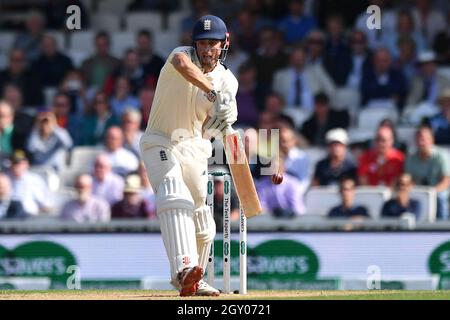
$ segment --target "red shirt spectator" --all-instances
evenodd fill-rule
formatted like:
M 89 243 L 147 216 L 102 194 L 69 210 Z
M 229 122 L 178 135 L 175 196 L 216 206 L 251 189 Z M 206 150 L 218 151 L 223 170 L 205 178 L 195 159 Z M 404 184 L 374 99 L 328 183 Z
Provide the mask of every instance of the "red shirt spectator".
M 396 179 L 403 173 L 404 161 L 404 154 L 393 147 L 394 141 L 394 137 L 392 129 L 383 125 L 377 131 L 374 148 L 363 153 L 360 159 L 358 171 L 359 181 L 360 185 L 370 185 L 374 186 L 379 185 L 383 185 L 392 186 Z

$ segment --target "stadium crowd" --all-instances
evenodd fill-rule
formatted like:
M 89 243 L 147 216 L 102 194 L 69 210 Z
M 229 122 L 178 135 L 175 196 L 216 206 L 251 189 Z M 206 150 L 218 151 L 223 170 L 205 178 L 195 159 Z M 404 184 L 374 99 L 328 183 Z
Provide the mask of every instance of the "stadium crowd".
M 450 8 L 448 1 L 414 0 L 409 1 L 245 0 L 206 0 L 178 1 L 136 0 L 128 2 L 127 12 L 153 12 L 161 16 L 163 21 L 175 13 L 180 16 L 176 31 L 178 41 L 171 46 L 190 45 L 190 32 L 196 19 L 207 13 L 216 14 L 225 20 L 231 32 L 231 45 L 225 64 L 239 79 L 237 128 L 244 130 L 248 156 L 264 210 L 278 217 L 290 217 L 310 213 L 304 196 L 313 188 L 323 186 L 338 186 L 343 203 L 329 210 L 329 217 L 371 217 L 366 207 L 354 203 L 355 189 L 361 186 L 385 186 L 393 189 L 393 197 L 382 206 L 381 217 L 399 217 L 405 213 L 413 213 L 418 219 L 423 214 L 419 203 L 409 194 L 413 186 L 428 186 L 436 192 L 436 218 L 449 220 L 450 162 Z M 94 27 L 93 15 L 100 10 L 86 1 L 30 1 L 23 23 L 2 22 L 0 33 L 15 32 L 13 44 L 0 63 L 0 153 L 1 160 L 0 189 L 0 218 L 23 218 L 32 216 L 49 215 L 81 222 L 100 221 L 123 218 L 155 218 L 155 198 L 140 160 L 139 141 L 148 119 L 158 77 L 166 57 L 157 54 L 154 41 L 157 35 L 144 28 L 134 33 L 134 44 L 119 57 L 110 51 L 115 32 Z M 270 157 L 259 134 L 260 129 L 279 129 L 280 158 L 273 159 L 284 174 L 284 182 L 278 186 L 271 184 L 269 176 L 260 175 L 261 169 Z M 67 46 L 61 46 L 49 30 L 64 32 L 67 38 L 76 32 L 94 31 L 94 53 L 78 62 Z M 65 30 L 65 7 L 70 3 L 82 7 L 82 31 Z M 372 4 L 379 5 L 382 13 L 381 29 L 368 29 L 366 8 Z M 0 3 L 2 16 L 25 10 L 18 5 Z M 239 216 L 234 200 L 233 217 Z M 216 203 L 220 203 L 221 192 L 216 193 Z M 216 211 L 218 217 L 222 214 L 218 205 Z M 215 190 L 221 188 L 219 178 Z

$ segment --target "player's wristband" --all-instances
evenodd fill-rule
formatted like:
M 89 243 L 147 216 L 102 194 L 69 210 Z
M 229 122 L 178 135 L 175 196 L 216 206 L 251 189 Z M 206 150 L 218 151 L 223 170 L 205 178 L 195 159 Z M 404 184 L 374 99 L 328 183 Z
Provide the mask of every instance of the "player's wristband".
M 214 90 L 212 90 L 207 93 L 206 92 L 206 96 L 209 101 L 214 103 L 216 101 L 217 95 L 216 91 Z

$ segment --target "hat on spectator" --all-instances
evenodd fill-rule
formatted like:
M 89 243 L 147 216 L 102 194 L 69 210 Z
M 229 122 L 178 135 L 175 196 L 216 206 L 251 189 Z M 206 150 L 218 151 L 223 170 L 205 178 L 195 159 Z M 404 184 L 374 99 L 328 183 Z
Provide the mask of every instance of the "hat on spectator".
M 436 62 L 436 56 L 434 52 L 432 51 L 423 51 L 425 52 L 421 52 L 418 56 L 417 61 L 418 64 L 422 64 L 430 62 Z
M 25 152 L 22 150 L 15 150 L 12 154 L 10 158 L 11 162 L 14 164 L 20 163 L 22 161 L 27 159 Z
M 329 130 L 326 135 L 326 142 L 329 144 L 334 142 L 338 142 L 344 145 L 347 145 L 348 143 L 348 136 L 346 130 L 345 130 L 341 128 L 337 128 L 335 129 Z
M 125 180 L 125 185 L 124 192 L 127 193 L 137 193 L 141 191 L 142 184 L 141 183 L 141 179 L 139 175 L 135 174 L 130 174 L 132 175 L 127 176 Z
M 441 101 L 445 99 L 450 99 L 450 87 L 446 87 L 448 88 L 444 88 L 440 94 L 438 98 L 439 101 Z

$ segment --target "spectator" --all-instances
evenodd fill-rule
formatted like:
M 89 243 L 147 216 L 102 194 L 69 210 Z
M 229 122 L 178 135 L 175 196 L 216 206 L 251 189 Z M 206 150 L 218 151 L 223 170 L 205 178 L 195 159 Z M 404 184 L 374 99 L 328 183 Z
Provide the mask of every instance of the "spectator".
M 304 0 L 289 0 L 289 14 L 282 19 L 281 20 L 278 26 L 279 29 L 284 32 L 286 42 L 289 44 L 302 41 L 306 37 L 309 32 L 317 27 L 317 22 L 313 16 L 309 16 L 304 14 Z
M 147 75 L 151 75 L 157 79 L 164 64 L 164 60 L 158 55 L 154 53 L 153 49 L 153 36 L 151 32 L 147 30 L 139 30 L 137 37 L 137 46 L 136 50 L 139 56 L 140 62 L 144 65 L 145 71 Z
M 114 95 L 110 98 L 111 111 L 115 117 L 120 118 L 126 108 L 139 108 L 139 101 L 137 97 L 131 94 L 130 89 L 130 84 L 128 79 L 123 76 L 119 76 L 116 80 Z
M 140 112 L 132 108 L 129 108 L 124 111 L 122 118 L 122 128 L 124 135 L 124 148 L 132 152 L 136 157 L 140 158 L 140 145 L 139 145 L 141 137 L 143 133 L 140 129 L 141 117 Z
M 339 111 L 331 109 L 329 103 L 329 97 L 323 93 L 317 93 L 314 98 L 314 112 L 310 118 L 304 122 L 300 131 L 303 137 L 308 140 L 309 144 L 319 146 L 326 146 L 325 135 L 329 130 L 336 128 L 342 128 L 346 129 L 348 127 L 350 119 L 347 111 Z
M 14 112 L 11 106 L 8 102 L 0 100 L 0 157 L 8 156 L 12 153 L 13 149 L 13 143 L 14 127 L 13 122 L 14 116 Z
M 95 41 L 95 47 L 96 51 L 95 54 L 87 59 L 82 63 L 81 70 L 83 77 L 86 82 L 88 87 L 96 89 L 103 88 L 106 79 L 108 75 L 118 68 L 120 64 L 120 60 L 114 57 L 110 53 L 110 38 L 108 33 L 101 31 L 96 34 Z
M 351 52 L 351 64 L 348 75 L 347 80 L 347 87 L 354 89 L 359 90 L 361 83 L 362 76 L 370 70 L 372 62 L 372 53 L 368 47 L 367 38 L 365 33 L 359 30 L 352 31 L 351 38 L 350 48 Z
M 310 178 L 309 174 L 310 170 L 310 161 L 306 153 L 299 148 L 298 145 L 299 140 L 293 128 L 286 126 L 281 127 L 279 132 L 280 136 L 280 149 L 281 153 L 285 155 L 284 164 L 286 172 L 292 175 L 297 178 L 301 187 L 301 193 L 304 193 L 308 187 L 310 182 Z
M 11 143 L 12 145 L 12 149 L 16 150 L 20 149 L 21 150 L 25 149 L 26 141 L 27 141 L 33 127 L 35 120 L 35 110 L 28 108 L 23 107 L 23 99 L 22 94 L 20 90 L 16 85 L 9 84 L 4 87 L 3 94 L 4 104 L 10 105 L 14 114 L 13 119 L 13 130 Z M 2 150 L 6 150 L 4 146 L 2 146 Z M 0 106 L 0 109 L 4 108 L 4 106 Z
M 430 1 L 426 0 L 415 0 L 415 4 L 414 8 L 412 12 L 414 19 L 417 32 L 418 31 L 424 36 L 428 44 L 431 44 L 437 33 L 443 30 L 446 30 L 446 23 L 444 15 L 440 12 L 430 7 Z
M 156 87 L 156 84 L 158 75 L 148 73 L 143 64 L 140 62 L 138 52 L 134 49 L 128 49 L 125 53 L 124 59 L 119 67 L 110 75 L 108 77 L 105 83 L 104 90 L 109 96 L 113 93 L 117 78 L 121 76 L 128 78 L 130 85 L 131 90 L 130 90 L 133 95 L 137 94 L 140 88 L 147 86 Z
M 13 219 L 22 219 L 27 217 L 27 216 L 20 201 L 14 200 L 11 197 L 11 182 L 8 176 L 4 173 L 0 173 L 0 220 Z
M 305 207 L 303 198 L 305 190 L 301 183 L 296 177 L 285 171 L 284 158 L 283 160 L 284 155 L 280 153 L 280 159 L 271 159 L 275 162 L 274 167 L 279 169 L 277 172 L 283 174 L 283 182 L 277 186 L 273 184 L 270 175 L 263 176 L 257 181 L 256 186 L 263 210 L 270 212 L 273 216 L 289 218 L 306 213 L 305 212 Z
M 50 201 L 49 191 L 45 182 L 40 176 L 29 171 L 29 163 L 24 152 L 20 150 L 13 151 L 11 158 L 11 166 L 8 175 L 10 177 L 12 188 L 12 198 L 21 202 L 26 213 L 33 216 L 37 216 L 40 213 L 49 212 L 52 204 Z
M 111 212 L 112 219 L 147 219 L 155 217 L 150 215 L 153 213 L 149 211 L 144 200 L 141 196 L 142 185 L 140 176 L 136 174 L 133 174 L 126 177 L 125 187 L 123 195 L 123 199 L 113 205 Z
M 313 185 L 316 186 L 321 186 L 338 185 L 343 178 L 350 178 L 355 180 L 357 176 L 357 166 L 347 151 L 348 139 L 347 131 L 341 128 L 337 128 L 328 131 L 326 135 L 326 140 L 328 147 L 328 153 L 327 157 L 319 161 L 316 165 L 314 174 Z
M 405 168 L 405 172 L 410 173 L 415 184 L 434 187 L 437 193 L 437 210 L 436 215 L 438 219 L 447 220 L 449 216 L 449 202 L 450 172 L 450 161 L 445 150 L 440 149 L 434 145 L 434 140 L 431 128 L 424 126 L 420 126 L 416 134 L 417 152 L 407 158 Z
M 243 8 L 238 14 L 232 28 L 234 30 L 236 41 L 241 49 L 249 54 L 254 54 L 258 46 L 258 32 L 263 26 L 257 18 L 256 14 L 245 8 Z
M 398 13 L 396 31 L 384 34 L 384 39 L 383 41 L 393 55 L 394 56 L 398 56 L 397 43 L 400 38 L 407 36 L 412 38 L 416 46 L 418 52 L 422 52 L 428 47 L 425 39 L 422 34 L 415 29 L 415 23 L 411 13 L 407 10 L 403 10 Z
M 410 89 L 412 80 L 416 76 L 417 70 L 417 52 L 416 45 L 414 41 L 411 37 L 407 36 L 403 36 L 398 39 L 396 44 L 398 49 L 397 48 L 398 54 L 393 64 L 396 69 L 401 71 L 404 75 L 406 80 L 406 87 Z
M 55 116 L 57 125 L 68 132 L 72 140 L 73 141 L 77 142 L 79 134 L 80 119 L 75 115 L 71 115 L 70 112 L 72 107 L 70 98 L 66 93 L 60 92 L 54 96 L 52 105 L 51 110 Z
M 264 28 L 259 33 L 259 45 L 255 53 L 251 58 L 251 61 L 255 64 L 257 71 L 257 82 L 265 86 L 271 87 L 274 74 L 279 70 L 285 67 L 288 59 L 286 54 L 283 50 L 283 42 L 282 35 L 274 29 L 268 28 Z M 233 48 L 234 44 L 230 47 Z
M 449 88 L 444 89 L 440 95 L 438 100 L 441 110 L 441 112 L 434 116 L 430 120 L 430 124 L 433 131 L 436 144 L 443 144 L 450 145 L 450 86 Z
M 34 128 L 28 141 L 26 150 L 32 157 L 31 165 L 47 166 L 59 171 L 65 167 L 68 150 L 73 146 L 73 142 L 69 134 L 65 129 L 58 126 L 54 113 L 50 111 L 40 111 L 37 117 L 35 128 Z
M 297 47 L 292 52 L 289 59 L 289 65 L 287 68 L 280 70 L 275 73 L 272 89 L 282 95 L 288 107 L 300 107 L 305 110 L 312 110 L 314 103 L 313 96 L 320 92 L 324 92 L 329 96 L 333 95 L 335 88 L 333 82 L 327 75 L 321 66 L 317 64 L 313 66 L 306 64 L 306 54 L 303 48 Z
M 308 34 L 306 42 L 307 53 L 308 53 L 307 63 L 312 65 L 317 63 L 318 64 L 323 64 L 323 58 L 325 46 L 325 34 L 321 31 L 317 30 L 313 30 Z
M 323 66 L 336 85 L 340 87 L 345 86 L 349 74 L 351 70 L 352 60 L 351 52 L 344 35 L 344 30 L 342 16 L 334 14 L 327 18 L 327 31 L 328 39 L 326 43 L 323 61 Z
M 341 181 L 339 190 L 342 199 L 342 203 L 340 205 L 333 208 L 329 211 L 328 216 L 330 218 L 352 218 L 350 219 L 370 218 L 367 208 L 363 206 L 355 205 L 354 201 L 355 199 L 355 180 L 349 178 L 345 178 Z
M 37 75 L 41 85 L 44 87 L 58 87 L 67 72 L 74 68 L 71 59 L 59 51 L 58 50 L 56 40 L 53 36 L 45 35 L 42 39 L 40 53 L 31 65 L 31 72 Z
M 140 128 L 141 130 L 145 130 L 145 129 L 147 125 L 155 93 L 155 89 L 153 88 L 148 87 L 144 87 L 140 90 L 139 95 L 139 101 L 140 109 L 142 117 Z
M 3 91 L 5 86 L 8 84 L 12 84 L 19 88 L 23 95 L 24 99 L 24 104 L 28 107 L 36 107 L 42 105 L 44 99 L 41 85 L 35 74 L 26 68 L 26 61 L 25 52 L 21 49 L 14 49 L 10 51 L 9 60 L 9 64 L 7 69 L 0 71 L 0 91 Z
M 392 128 L 387 126 L 382 126 L 377 129 L 375 140 L 375 143 L 372 149 L 365 151 L 361 156 L 359 160 L 358 172 L 359 182 L 362 185 L 369 185 L 374 186 L 381 185 L 392 186 L 395 181 L 403 171 L 404 161 L 404 154 L 400 151 L 394 148 L 394 132 Z
M 250 63 L 244 63 L 239 69 L 239 88 L 236 96 L 236 100 L 238 108 L 239 118 L 235 124 L 244 127 L 252 127 L 256 126 L 259 112 L 264 103 L 264 99 L 266 95 L 267 90 L 260 84 L 256 80 L 257 71 L 254 65 Z
M 120 127 L 112 127 L 107 130 L 105 141 L 105 151 L 111 162 L 113 172 L 114 172 L 122 176 L 125 176 L 138 169 L 139 163 L 138 159 L 133 153 L 128 150 L 124 148 L 124 135 Z
M 109 222 L 111 213 L 109 205 L 106 201 L 93 195 L 92 192 L 93 181 L 91 176 L 87 174 L 82 174 L 76 178 L 75 186 L 77 193 L 77 198 L 66 202 L 62 209 L 60 216 L 62 220 L 70 220 L 81 223 L 86 222 Z
M 400 110 L 402 109 L 406 92 L 406 85 L 404 75 L 400 72 L 392 67 L 392 59 L 389 50 L 385 48 L 380 48 L 375 51 L 373 59 L 373 67 L 367 70 L 362 76 L 361 83 L 362 104 L 365 106 L 378 105 L 376 106 L 388 107 L 395 106 Z
M 444 76 L 437 73 L 437 66 L 435 54 L 430 51 L 426 52 L 422 52 L 418 57 L 419 71 L 421 72 L 413 78 L 409 93 L 407 100 L 407 105 L 416 105 L 421 102 L 425 102 L 431 105 L 435 105 L 439 96 L 443 89 L 450 87 L 450 80 Z
M 87 101 L 87 91 L 86 86 L 81 73 L 79 70 L 74 69 L 67 72 L 59 87 L 60 92 L 65 94 L 69 97 L 70 101 L 70 111 L 71 116 L 80 117 L 82 113 L 86 111 Z M 92 99 L 93 93 L 89 93 Z
M 26 55 L 28 60 L 31 61 L 35 59 L 39 54 L 39 49 L 46 23 L 45 18 L 40 12 L 36 11 L 31 11 L 25 21 L 25 32 L 18 34 L 14 42 L 13 48 L 21 49 Z
M 103 92 L 97 92 L 94 98 L 92 108 L 82 120 L 79 144 L 93 146 L 103 142 L 106 130 L 110 127 L 118 124 L 119 122 L 115 116 L 110 112 L 110 107 L 108 102 L 107 97 Z
M 109 157 L 105 154 L 102 153 L 97 156 L 94 163 L 93 176 L 92 174 L 93 182 L 93 193 L 94 195 L 107 201 L 111 206 L 115 203 L 121 200 L 123 196 L 124 182 L 122 177 L 112 172 L 112 166 Z
M 389 218 L 400 217 L 405 213 L 411 213 L 415 215 L 416 219 L 420 219 L 421 212 L 420 203 L 416 200 L 410 198 L 410 193 L 413 183 L 411 175 L 407 173 L 401 175 L 396 183 L 395 187 L 396 197 L 384 203 L 381 213 L 381 217 L 385 218 Z

